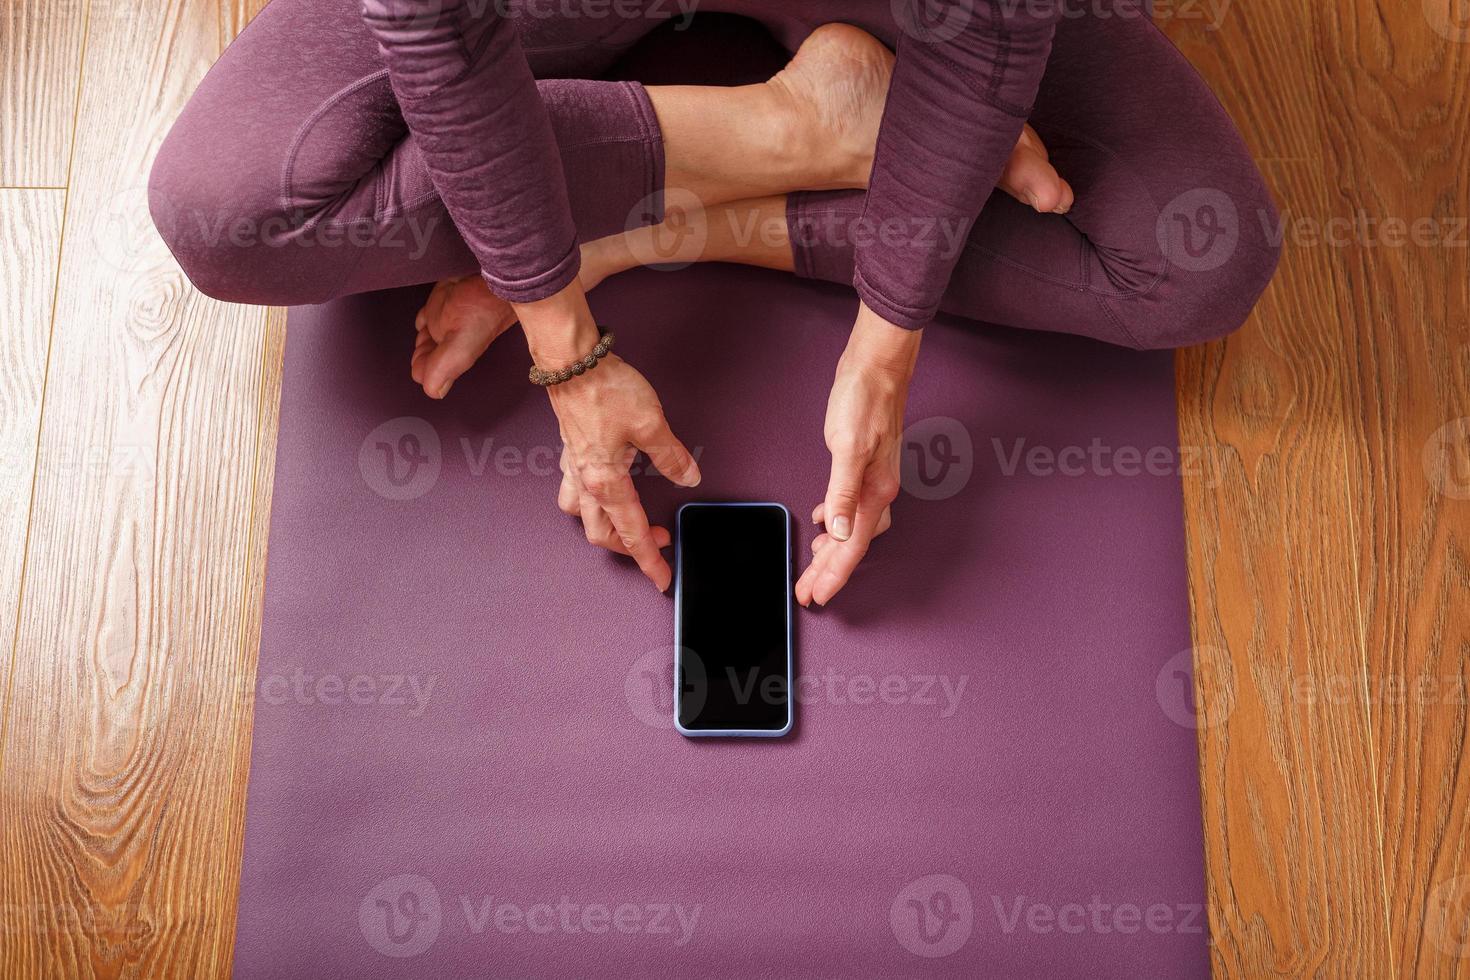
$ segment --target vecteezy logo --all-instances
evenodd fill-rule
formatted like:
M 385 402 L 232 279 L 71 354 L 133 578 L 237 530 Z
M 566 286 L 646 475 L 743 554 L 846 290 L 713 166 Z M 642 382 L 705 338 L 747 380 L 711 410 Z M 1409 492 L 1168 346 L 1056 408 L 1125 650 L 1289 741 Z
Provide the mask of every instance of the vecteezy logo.
M 923 43 L 940 43 L 957 37 L 968 25 L 973 15 L 972 0 L 890 0 L 890 8 L 895 22 L 902 32 Z
M 1425 474 L 1431 486 L 1440 493 L 1453 499 L 1461 500 L 1470 499 L 1470 416 L 1448 422 L 1435 431 L 1425 443 L 1422 460 Z
M 629 250 L 640 265 L 666 271 L 675 271 L 693 264 L 703 251 L 709 235 L 708 219 L 702 199 L 688 189 L 667 187 L 664 191 L 649 195 L 640 200 L 629 213 L 624 229 L 630 233 L 652 225 L 647 234 L 634 234 L 627 237 Z M 654 224 L 658 216 L 659 193 L 662 193 L 662 220 Z
M 382 881 L 365 896 L 359 907 L 358 919 L 361 932 L 370 946 L 383 955 L 398 958 L 415 957 L 429 948 L 437 938 L 442 924 L 442 906 L 437 890 L 425 877 L 404 873 Z
M 1232 199 L 1222 191 L 1211 188 L 1196 188 L 1178 195 L 1165 206 L 1157 219 L 1156 233 L 1159 246 L 1170 264 L 1189 271 L 1209 271 L 1220 267 L 1232 256 L 1239 242 L 1240 224 L 1237 210 Z
M 390 33 L 401 41 L 422 41 L 430 38 L 435 30 L 440 27 L 443 14 L 443 0 L 375 0 L 367 5 L 367 11 L 378 29 Z
M 935 416 L 914 422 L 903 433 L 901 448 L 901 488 L 921 500 L 935 501 L 949 498 L 960 492 L 968 483 L 973 472 L 974 460 L 973 442 L 966 427 L 956 419 L 944 416 Z
M 932 874 L 910 882 L 899 891 L 890 908 L 890 923 L 895 937 L 901 946 L 910 952 L 926 958 L 936 958 L 951 955 L 965 945 L 971 933 L 973 924 L 973 909 L 970 892 L 964 883 L 949 874 Z
M 1470 0 L 1423 0 L 1422 8 L 1426 20 L 1434 31 L 1446 39 L 1456 43 L 1465 43 L 1470 40 Z
M 1442 882 L 1432 890 L 1427 900 L 1425 914 L 1426 932 L 1431 941 L 1441 952 L 1458 957 L 1470 956 L 1470 876 L 1461 876 Z
M 636 659 L 625 676 L 624 693 L 630 711 L 642 722 L 652 728 L 669 729 L 674 727 L 675 647 L 667 646 L 648 651 Z M 683 663 L 685 682 L 682 693 L 684 702 L 690 713 L 696 713 L 703 707 L 707 689 L 702 660 L 689 648 L 680 648 L 680 657 Z
M 105 267 L 122 274 L 137 274 L 159 265 L 167 258 L 157 234 L 153 234 L 147 190 L 145 186 L 131 186 L 114 194 L 91 215 L 93 253 Z M 160 201 L 159 225 L 167 232 L 185 219 L 172 211 L 168 201 Z
M 441 466 L 440 439 L 434 427 L 425 419 L 407 416 L 393 419 L 380 425 L 367 435 L 359 450 L 359 470 L 368 487 L 384 498 L 395 500 L 411 500 L 426 494 L 437 482 Z
M 1180 651 L 1167 660 L 1156 676 L 1156 698 L 1165 715 L 1181 727 L 1196 729 L 1218 725 L 1228 717 L 1234 705 L 1233 675 L 1228 653 L 1220 648 L 1201 646 Z M 1197 711 L 1195 691 L 1201 692 Z

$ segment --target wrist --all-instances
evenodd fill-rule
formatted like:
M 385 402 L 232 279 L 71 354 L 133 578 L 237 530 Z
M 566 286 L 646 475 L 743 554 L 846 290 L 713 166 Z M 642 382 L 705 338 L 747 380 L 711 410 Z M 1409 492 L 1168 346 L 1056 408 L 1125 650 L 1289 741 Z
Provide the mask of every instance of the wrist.
M 866 371 L 891 375 L 906 380 L 912 376 L 922 338 L 922 330 L 912 330 L 893 324 L 874 312 L 865 303 L 861 303 L 843 358 Z
M 534 302 L 514 305 L 515 312 L 522 326 L 533 362 L 540 367 L 551 370 L 562 368 L 583 357 L 598 343 L 600 332 L 588 305 L 581 283 L 574 279 L 568 286 L 552 296 Z

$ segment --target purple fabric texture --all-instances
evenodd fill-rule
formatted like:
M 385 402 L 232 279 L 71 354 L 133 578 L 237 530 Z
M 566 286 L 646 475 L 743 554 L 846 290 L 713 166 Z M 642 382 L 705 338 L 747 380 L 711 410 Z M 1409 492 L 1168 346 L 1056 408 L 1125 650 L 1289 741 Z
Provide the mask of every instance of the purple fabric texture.
M 636 17 L 494 19 L 495 4 L 455 2 L 441 17 L 413 17 L 422 0 L 368 0 L 370 33 L 354 0 L 273 0 L 212 68 L 162 146 L 150 180 L 150 205 L 161 234 L 195 284 L 215 298 L 287 306 L 482 271 L 497 294 L 519 302 L 565 285 L 578 266 L 572 244 L 662 219 L 664 144 L 647 92 L 633 81 L 598 81 L 630 54 L 639 64 L 699 63 L 695 71 L 624 77 L 709 84 L 769 78 L 785 56 L 769 38 L 704 27 L 707 9 L 737 11 L 758 19 L 789 49 L 824 20 L 853 22 L 899 50 L 871 190 L 792 195 L 788 203 L 797 272 L 856 286 L 871 308 L 902 326 L 922 326 L 935 310 L 1031 329 L 1082 333 L 1125 346 L 1152 348 L 1200 343 L 1237 328 L 1271 277 L 1279 249 L 1270 234 L 1279 224 L 1269 193 L 1229 118 L 1192 68 L 1140 11 L 1029 21 L 1001 34 L 984 4 L 962 19 L 903 34 L 885 0 L 796 4 L 742 0 L 705 4 L 693 25 L 667 24 L 673 7 L 632 4 Z M 1029 118 L 1078 198 L 1069 215 L 1041 215 L 992 189 L 1030 106 Z M 462 28 L 476 40 L 469 61 L 452 43 Z
M 364 19 L 376 39 L 410 130 L 418 137 L 434 181 L 494 291 L 513 302 L 543 298 L 565 286 L 577 272 L 576 236 L 551 127 L 507 6 L 461 0 L 361 0 Z M 968 227 L 1000 174 L 1034 100 L 1061 11 L 1061 4 L 943 4 L 936 23 L 919 17 L 920 4 L 888 3 L 889 27 L 883 34 L 899 53 L 868 198 L 868 212 L 876 223 L 898 222 L 905 228 L 899 245 L 875 238 L 858 245 L 855 285 L 873 309 L 896 323 L 917 328 L 933 317 L 956 257 L 931 246 L 915 247 L 914 224 L 939 222 Z M 851 2 L 789 5 L 819 22 L 851 16 Z M 566 25 L 584 41 L 604 37 L 608 18 L 566 16 Z M 767 7 L 736 4 L 729 8 L 746 14 Z
M 396 290 L 292 311 L 286 357 L 234 971 L 243 980 L 312 977 L 939 977 L 1074 978 L 1207 977 L 1208 957 L 1172 358 L 1065 337 L 942 319 L 928 331 L 908 409 L 904 484 L 889 531 L 830 609 L 797 614 L 797 731 L 783 741 L 689 741 L 669 721 L 672 609 L 629 562 L 591 548 L 555 505 L 557 427 L 543 395 L 524 382 L 525 348 L 509 334 L 439 403 L 426 400 L 406 375 L 419 290 Z M 704 265 L 676 273 L 644 271 L 613 279 L 590 295 L 598 319 L 618 329 L 619 351 L 652 380 L 676 432 L 698 455 L 705 482 L 689 492 L 647 475 L 636 479 L 652 520 L 667 525 L 684 500 L 780 500 L 797 515 L 797 565 L 804 565 L 829 464 L 820 433 L 829 379 L 855 310 L 850 290 L 756 270 Z
M 577 275 L 580 255 L 552 122 L 521 46 L 515 20 L 502 16 L 499 5 L 473 0 L 362 0 L 363 18 L 377 42 L 408 129 L 416 135 L 434 184 L 494 292 L 512 302 L 540 299 L 560 291 Z

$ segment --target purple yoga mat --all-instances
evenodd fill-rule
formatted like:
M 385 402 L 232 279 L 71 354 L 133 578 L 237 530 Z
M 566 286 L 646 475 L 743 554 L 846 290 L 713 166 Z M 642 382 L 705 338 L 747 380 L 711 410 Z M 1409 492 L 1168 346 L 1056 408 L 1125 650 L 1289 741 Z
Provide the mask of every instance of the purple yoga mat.
M 928 329 L 908 411 L 904 485 L 889 532 L 831 608 L 797 615 L 799 698 L 795 735 L 779 741 L 684 740 L 670 726 L 672 606 L 627 561 L 593 549 L 555 505 L 557 429 L 544 395 L 524 382 L 527 354 L 518 333 L 503 337 L 442 404 L 426 400 L 408 378 L 412 318 L 423 292 L 400 290 L 290 313 L 235 961 L 236 977 L 1153 977 L 1207 976 L 1208 956 L 1172 360 L 1074 339 L 947 321 Z M 652 519 L 667 526 L 683 500 L 779 500 L 798 514 L 798 563 L 804 565 L 829 467 L 821 433 L 827 387 L 856 307 L 850 291 L 754 270 L 707 266 L 618 276 L 591 296 L 600 320 L 617 328 L 619 351 L 653 381 L 675 430 L 700 456 L 704 484 L 687 492 L 647 475 L 638 482 Z

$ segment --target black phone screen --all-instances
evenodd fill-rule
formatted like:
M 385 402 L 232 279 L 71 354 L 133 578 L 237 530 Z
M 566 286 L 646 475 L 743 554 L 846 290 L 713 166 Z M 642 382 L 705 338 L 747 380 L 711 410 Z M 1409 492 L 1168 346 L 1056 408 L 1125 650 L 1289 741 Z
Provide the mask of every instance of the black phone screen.
M 676 643 L 680 652 L 677 678 L 679 722 L 684 729 L 695 732 L 724 730 L 779 733 L 787 728 L 791 716 L 789 662 L 791 584 L 790 579 L 789 516 L 783 507 L 771 504 L 689 504 L 680 509 L 678 520 Z

